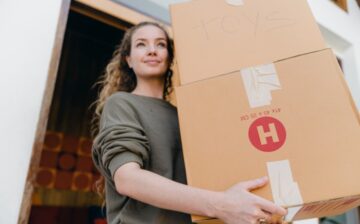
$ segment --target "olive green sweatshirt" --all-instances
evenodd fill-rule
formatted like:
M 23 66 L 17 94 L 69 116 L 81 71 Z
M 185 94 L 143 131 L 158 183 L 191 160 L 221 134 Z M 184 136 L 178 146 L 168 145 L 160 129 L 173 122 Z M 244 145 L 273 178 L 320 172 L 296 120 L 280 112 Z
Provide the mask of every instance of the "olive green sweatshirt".
M 105 104 L 100 121 L 100 131 L 94 141 L 93 148 L 93 159 L 96 166 L 101 173 L 105 178 L 107 219 L 109 224 L 186 224 L 191 223 L 189 215 L 159 208 L 141 202 L 120 194 L 116 191 L 113 177 L 116 170 L 122 165 L 129 162 L 136 162 L 144 169 L 151 171 L 172 180 L 182 183 L 186 183 L 185 171 L 182 153 L 177 113 L 176 108 L 169 103 L 160 99 L 149 97 L 136 95 L 124 92 L 118 92 L 109 97 Z

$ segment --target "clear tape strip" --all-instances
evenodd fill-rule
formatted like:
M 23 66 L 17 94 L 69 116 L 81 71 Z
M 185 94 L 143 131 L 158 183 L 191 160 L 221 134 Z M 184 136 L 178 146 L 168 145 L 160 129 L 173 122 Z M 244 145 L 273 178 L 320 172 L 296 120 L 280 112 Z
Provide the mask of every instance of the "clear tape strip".
M 291 169 L 289 160 L 283 160 L 277 161 L 267 162 L 267 167 L 271 188 L 273 197 L 275 204 L 285 207 L 288 207 L 288 213 L 284 220 L 291 221 L 295 217 L 296 213 L 300 210 L 302 206 L 298 206 L 303 204 L 303 198 L 302 198 L 298 184 L 294 181 Z

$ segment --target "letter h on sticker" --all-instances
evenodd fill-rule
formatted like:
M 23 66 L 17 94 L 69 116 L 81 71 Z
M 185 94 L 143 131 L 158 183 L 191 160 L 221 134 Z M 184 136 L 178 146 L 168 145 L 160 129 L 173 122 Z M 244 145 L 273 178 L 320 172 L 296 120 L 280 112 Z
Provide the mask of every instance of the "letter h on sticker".
M 267 138 L 270 137 L 271 137 L 274 143 L 277 142 L 279 142 L 279 139 L 276 128 L 274 123 L 270 123 L 269 126 L 269 131 L 267 132 L 265 132 L 263 126 L 257 126 L 257 129 L 261 145 L 266 145 L 267 143 Z

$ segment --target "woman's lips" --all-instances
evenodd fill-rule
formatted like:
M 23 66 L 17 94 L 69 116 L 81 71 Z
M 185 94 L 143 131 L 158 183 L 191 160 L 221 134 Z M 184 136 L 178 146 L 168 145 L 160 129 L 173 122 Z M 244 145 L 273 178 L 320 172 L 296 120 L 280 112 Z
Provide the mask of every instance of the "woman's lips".
M 147 63 L 145 64 L 153 65 L 157 65 L 161 62 L 158 60 L 147 60 L 143 62 Z

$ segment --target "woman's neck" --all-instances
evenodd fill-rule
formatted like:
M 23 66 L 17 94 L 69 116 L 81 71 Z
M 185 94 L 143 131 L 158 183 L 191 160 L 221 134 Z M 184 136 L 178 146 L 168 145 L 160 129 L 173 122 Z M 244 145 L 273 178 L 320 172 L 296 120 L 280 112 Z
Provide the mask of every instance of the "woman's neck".
M 138 79 L 137 82 L 137 84 L 135 88 L 132 92 L 133 94 L 151 97 L 162 99 L 163 99 L 164 83 L 164 81 L 163 80 L 155 79 L 150 79 L 146 80 Z

